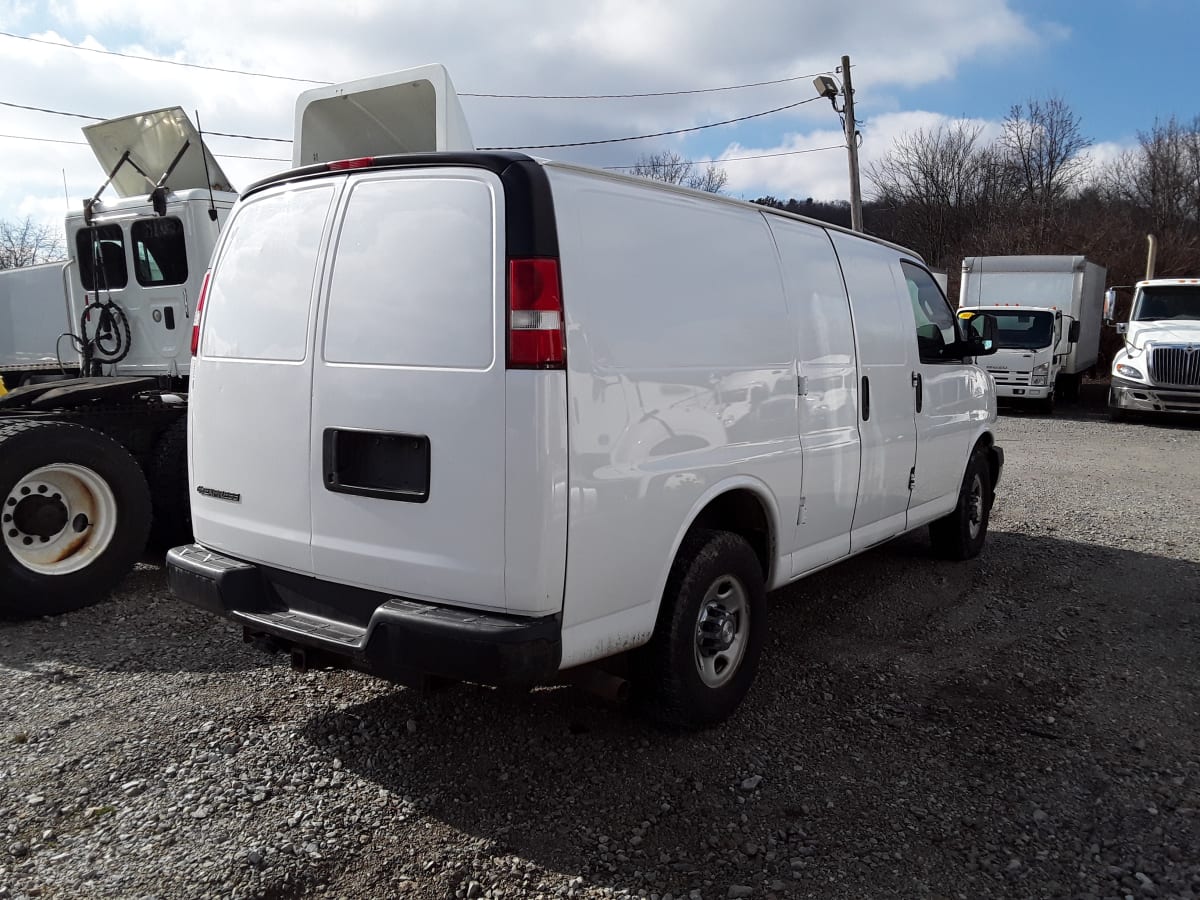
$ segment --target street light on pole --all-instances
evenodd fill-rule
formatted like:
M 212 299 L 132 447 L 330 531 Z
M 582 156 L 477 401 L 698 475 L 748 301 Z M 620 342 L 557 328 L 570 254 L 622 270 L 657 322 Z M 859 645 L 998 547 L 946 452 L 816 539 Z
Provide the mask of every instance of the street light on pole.
M 850 190 L 851 224 L 853 231 L 863 232 L 862 206 L 858 158 L 858 136 L 854 112 L 850 61 L 848 56 L 842 56 L 840 70 L 844 84 L 840 89 L 836 80 L 827 75 L 816 76 L 813 83 L 818 95 L 829 99 L 834 109 L 842 118 L 848 155 Z M 837 105 L 837 97 L 840 93 L 843 97 L 843 106 L 840 110 Z

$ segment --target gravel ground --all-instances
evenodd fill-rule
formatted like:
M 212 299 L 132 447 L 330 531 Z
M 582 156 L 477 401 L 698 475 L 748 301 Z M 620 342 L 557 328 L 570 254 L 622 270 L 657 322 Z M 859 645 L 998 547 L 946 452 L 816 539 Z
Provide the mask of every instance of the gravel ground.
M 1008 463 L 984 555 L 964 565 L 932 560 L 924 533 L 906 537 L 774 595 L 771 639 L 756 687 L 734 721 L 700 735 L 666 735 L 570 686 L 518 696 L 462 685 L 424 696 L 349 672 L 298 673 L 240 643 L 240 630 L 172 601 L 161 568 L 145 564 L 104 605 L 56 619 L 0 626 L 0 898 L 47 897 L 856 897 L 1200 897 L 1200 424 L 1110 424 L 1093 410 L 1065 416 L 1006 415 L 998 426 Z

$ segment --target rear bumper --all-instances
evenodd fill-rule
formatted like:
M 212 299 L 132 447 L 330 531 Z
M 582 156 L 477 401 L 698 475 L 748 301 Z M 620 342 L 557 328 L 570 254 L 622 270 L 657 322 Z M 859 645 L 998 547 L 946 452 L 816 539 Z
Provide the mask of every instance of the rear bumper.
M 535 618 L 501 615 L 441 606 L 336 585 L 316 579 L 268 569 L 191 544 L 167 552 L 168 584 L 179 599 L 244 625 L 247 640 L 280 650 L 299 651 L 312 660 L 344 665 L 404 684 L 415 685 L 430 676 L 504 686 L 528 686 L 553 680 L 561 660 L 561 620 L 559 616 Z
M 1200 414 L 1200 388 L 1165 388 L 1149 386 L 1139 382 L 1126 380 L 1113 376 L 1111 383 L 1109 397 L 1109 407 L 1134 411 L 1157 412 L 1179 414 Z

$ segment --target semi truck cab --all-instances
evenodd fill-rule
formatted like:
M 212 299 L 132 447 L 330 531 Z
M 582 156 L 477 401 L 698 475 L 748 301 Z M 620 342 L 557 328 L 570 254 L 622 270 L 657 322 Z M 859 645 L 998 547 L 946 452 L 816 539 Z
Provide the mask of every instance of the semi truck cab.
M 1113 325 L 1124 338 L 1124 346 L 1114 355 L 1109 401 L 1110 418 L 1117 420 L 1132 412 L 1200 414 L 1200 278 L 1167 278 L 1141 281 L 1134 286 L 1134 297 L 1129 321 L 1115 322 L 1116 290 L 1106 293 L 1104 316 L 1106 324 Z

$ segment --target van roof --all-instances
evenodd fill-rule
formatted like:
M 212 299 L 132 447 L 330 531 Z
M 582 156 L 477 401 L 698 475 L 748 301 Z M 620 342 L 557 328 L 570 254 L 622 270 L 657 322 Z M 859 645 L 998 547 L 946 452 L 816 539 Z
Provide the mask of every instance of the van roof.
M 911 249 L 875 236 L 809 217 L 721 195 L 591 167 L 542 159 L 512 151 L 449 151 L 366 156 L 361 160 L 339 161 L 348 164 L 331 168 L 330 163 L 319 163 L 277 173 L 255 182 L 245 189 L 242 196 L 247 197 L 267 187 L 285 182 L 337 174 L 348 169 L 363 167 L 415 168 L 438 166 L 456 166 L 482 168 L 501 175 L 515 163 L 525 162 L 544 168 L 569 170 L 675 193 L 701 197 L 707 200 L 754 210 L 775 216 L 803 222 L 872 242 L 892 249 L 924 265 L 924 258 Z

